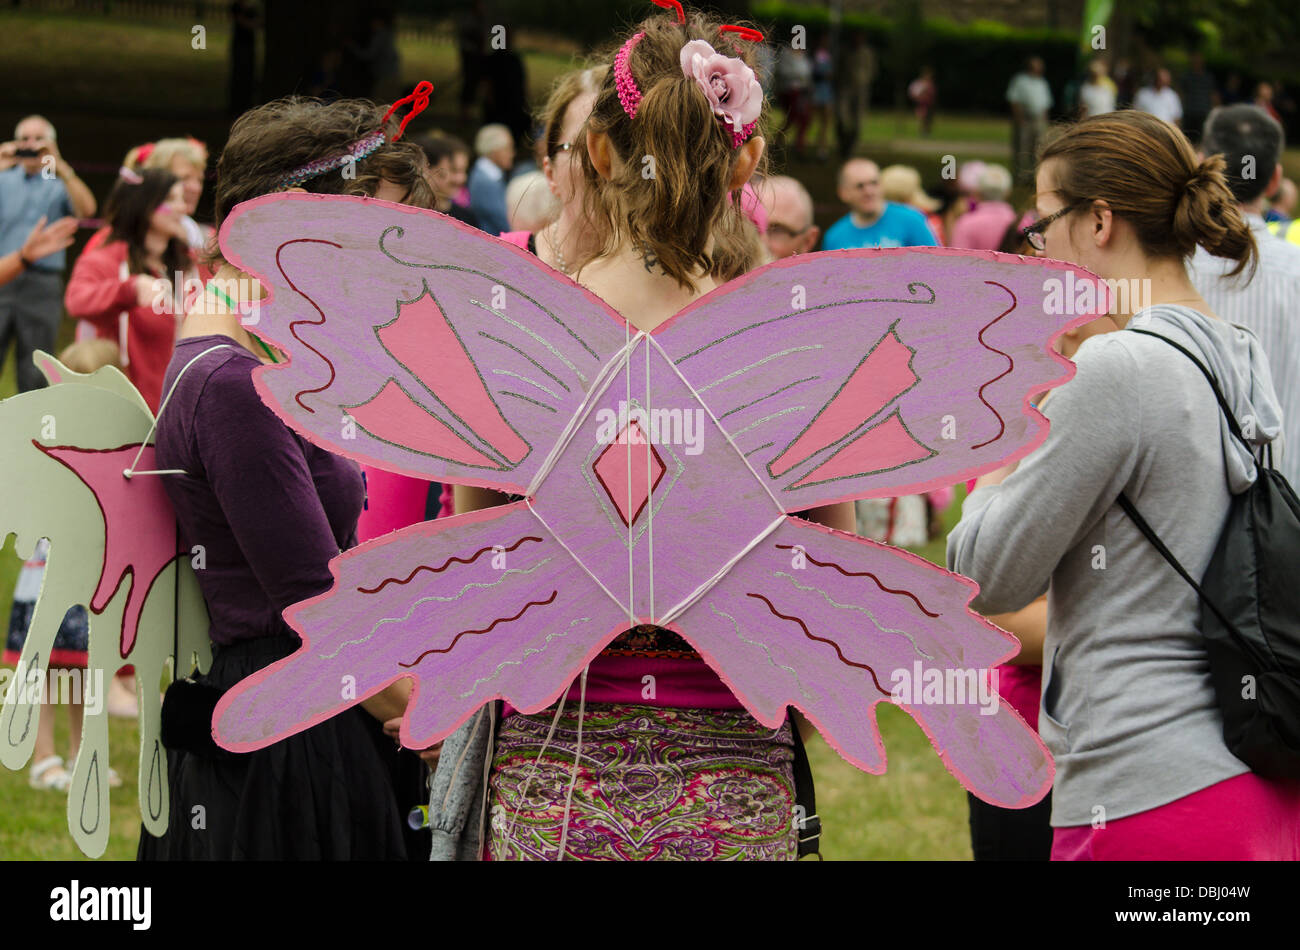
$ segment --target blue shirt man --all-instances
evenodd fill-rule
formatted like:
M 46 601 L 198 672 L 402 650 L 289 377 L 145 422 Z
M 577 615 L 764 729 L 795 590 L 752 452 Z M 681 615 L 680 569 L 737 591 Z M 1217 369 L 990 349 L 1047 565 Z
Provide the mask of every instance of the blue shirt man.
M 40 171 L 31 174 L 20 164 L 0 172 L 0 257 L 19 250 L 41 217 L 45 217 L 49 223 L 74 213 L 63 181 L 51 173 L 48 177 Z M 31 263 L 33 269 L 61 273 L 65 265 L 65 251 L 61 250 Z
M 881 192 L 879 170 L 875 163 L 865 159 L 851 159 L 840 170 L 838 195 L 850 209 L 849 213 L 828 228 L 822 246 L 823 250 L 917 246 L 935 246 L 937 242 L 922 213 L 910 207 L 885 201 Z
M 479 157 L 471 171 L 468 182 L 471 209 L 479 219 L 480 225 L 485 232 L 494 236 L 510 229 L 505 199 L 507 171 L 513 166 L 515 151 L 514 142 L 508 127 L 498 124 L 483 126 L 476 137 L 475 146 Z
M 95 213 L 95 199 L 58 151 L 53 126 L 43 117 L 31 115 L 18 122 L 13 141 L 0 143 L 0 256 L 20 250 L 42 216 L 48 224 L 70 215 L 89 217 Z M 24 270 L 0 289 L 0 361 L 4 360 L 12 340 L 16 352 L 18 388 L 21 393 L 44 385 L 43 377 L 31 361 L 35 349 L 53 353 L 62 316 L 64 250 L 58 250 L 37 260 L 23 261 Z

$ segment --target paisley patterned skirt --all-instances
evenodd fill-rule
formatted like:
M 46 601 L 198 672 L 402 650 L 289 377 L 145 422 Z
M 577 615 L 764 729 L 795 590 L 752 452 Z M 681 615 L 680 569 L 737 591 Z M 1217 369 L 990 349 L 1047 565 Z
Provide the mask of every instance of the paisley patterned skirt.
M 581 759 L 573 785 L 564 860 L 795 860 L 797 852 L 791 723 L 772 732 L 743 710 L 702 710 L 619 704 L 588 704 L 583 720 Z M 545 742 L 555 712 L 507 716 L 497 736 L 489 794 L 490 821 L 486 849 L 491 860 L 555 860 L 559 855 L 577 741 L 577 710 L 566 708 L 549 743 Z

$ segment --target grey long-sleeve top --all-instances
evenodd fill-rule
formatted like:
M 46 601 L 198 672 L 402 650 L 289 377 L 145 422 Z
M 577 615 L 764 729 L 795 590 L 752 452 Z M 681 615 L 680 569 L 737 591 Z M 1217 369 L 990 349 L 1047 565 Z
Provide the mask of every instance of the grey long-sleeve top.
M 1219 538 L 1232 494 L 1245 490 L 1256 476 L 1253 456 L 1231 435 L 1206 379 L 1184 355 L 1157 339 L 1123 331 L 1091 338 L 1076 353 L 1077 375 L 1053 393 L 1043 408 L 1052 425 L 1046 440 L 1001 485 L 981 487 L 967 498 L 961 520 L 948 539 L 947 566 L 981 584 L 972 608 L 990 614 L 1020 609 L 1047 590 L 1049 614 L 1039 731 L 1057 762 L 1051 824 L 1076 827 L 1144 812 L 1249 770 L 1227 750 L 1198 625 L 1198 598 L 1115 503 L 1123 490 L 1192 576 L 1202 577 Z M 1277 437 L 1281 417 L 1266 360 L 1253 333 L 1182 307 L 1161 306 L 1137 314 L 1130 325 L 1162 334 L 1188 348 L 1213 372 L 1241 425 L 1251 424 L 1259 444 Z

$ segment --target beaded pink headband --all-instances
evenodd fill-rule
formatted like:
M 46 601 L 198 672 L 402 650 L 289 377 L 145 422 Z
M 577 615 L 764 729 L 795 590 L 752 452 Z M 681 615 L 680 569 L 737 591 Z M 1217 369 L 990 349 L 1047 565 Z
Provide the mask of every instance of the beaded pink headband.
M 427 107 L 434 84 L 428 81 L 421 81 L 410 94 L 393 103 L 382 118 L 379 128 L 367 134 L 347 147 L 343 153 L 311 162 L 283 176 L 278 183 L 281 188 L 293 187 L 333 170 L 361 160 L 388 142 L 395 142 L 401 138 L 409 121 Z M 385 128 L 387 121 L 402 105 L 411 103 L 411 110 L 401 119 L 398 131 L 389 140 Z
M 733 148 L 737 148 L 752 135 L 757 126 L 757 117 L 761 109 L 763 94 L 752 69 L 740 59 L 720 55 L 704 40 L 692 40 L 682 48 L 681 63 L 684 76 L 695 80 L 713 108 L 714 114 L 730 126 Z M 644 36 L 644 32 L 637 32 L 621 47 L 614 59 L 613 71 L 617 92 L 624 111 L 630 119 L 635 119 L 642 97 L 629 68 L 628 61 L 632 50 Z M 744 40 L 762 41 L 762 33 L 746 27 L 726 25 L 721 30 L 735 32 Z M 654 0 L 659 6 L 673 6 L 677 11 L 679 24 L 686 21 L 679 2 Z

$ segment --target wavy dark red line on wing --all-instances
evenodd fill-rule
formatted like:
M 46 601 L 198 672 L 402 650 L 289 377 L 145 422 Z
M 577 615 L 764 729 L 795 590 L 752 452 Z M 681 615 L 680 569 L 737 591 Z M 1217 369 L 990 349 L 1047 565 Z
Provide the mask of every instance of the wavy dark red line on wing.
M 843 575 L 852 577 L 863 576 L 871 578 L 882 591 L 894 594 L 902 594 L 912 599 L 923 613 L 932 618 L 938 618 L 940 614 L 927 610 L 913 592 L 903 589 L 895 589 L 886 587 L 874 573 L 868 571 L 860 572 L 850 571 L 833 562 L 819 560 L 809 554 L 805 547 L 804 554 L 807 559 L 818 566 L 833 567 Z M 775 548 L 793 550 L 796 545 L 776 544 Z
M 471 564 L 485 552 L 494 550 L 496 546 L 488 545 L 476 551 L 468 560 L 457 556 L 452 556 L 440 566 L 435 568 L 427 565 L 418 566 L 404 579 L 399 579 L 395 577 L 385 579 L 378 586 L 371 588 L 358 587 L 356 591 L 367 594 L 376 594 L 391 582 L 400 586 L 409 583 L 421 571 L 428 571 L 432 573 L 438 573 L 444 571 L 453 563 Z M 511 546 L 503 548 L 500 553 L 507 553 L 515 550 L 526 541 L 542 542 L 543 538 L 532 536 L 525 536 Z
M 468 635 L 479 635 L 489 632 L 498 624 L 504 622 L 510 622 L 518 619 L 531 607 L 551 604 L 555 600 L 558 594 L 556 589 L 547 600 L 527 603 L 517 614 L 511 617 L 496 618 L 487 628 L 462 631 L 455 635 L 450 644 L 445 648 L 437 648 L 426 650 L 410 663 L 399 662 L 398 665 L 404 668 L 412 668 L 429 655 L 439 653 L 448 653 L 453 649 L 461 637 Z
M 971 446 L 972 450 L 991 444 L 1001 438 L 1005 431 L 1005 424 L 1003 419 L 997 411 L 984 397 L 983 392 L 988 386 L 1012 373 L 1015 367 L 1014 360 L 1010 355 L 988 345 L 983 339 L 984 332 L 997 322 L 1015 310 L 1017 305 L 1017 299 L 1014 293 L 1004 285 L 996 281 L 985 281 L 986 284 L 997 286 L 1006 291 L 1011 298 L 1011 306 L 983 327 L 977 335 L 978 342 L 985 348 L 1006 358 L 1010 364 L 1007 370 L 987 381 L 978 388 L 978 399 L 995 415 L 999 423 L 999 432 L 995 437 L 982 443 Z
M 323 312 L 313 299 L 300 290 L 284 270 L 281 261 L 282 251 L 290 245 L 300 243 L 314 243 L 325 244 L 341 250 L 342 245 L 332 241 L 317 239 L 302 238 L 284 242 L 276 250 L 275 258 L 277 269 L 293 291 L 297 293 L 312 306 L 320 316 L 319 321 L 303 320 L 294 321 L 289 324 L 289 331 L 296 340 L 326 363 L 330 371 L 330 377 L 324 385 L 318 388 L 301 390 L 295 396 L 295 400 L 305 411 L 314 414 L 315 410 L 306 406 L 302 399 L 302 395 L 319 393 L 329 388 L 336 377 L 336 370 L 329 358 L 298 336 L 296 326 L 304 323 L 316 326 L 322 325 L 327 321 Z
M 848 666 L 866 670 L 870 675 L 877 690 L 887 697 L 892 696 L 890 692 L 881 687 L 874 669 L 868 665 L 850 660 L 845 657 L 838 643 L 830 639 L 817 636 L 812 633 L 802 619 L 794 616 L 784 615 L 777 610 L 768 598 L 760 594 L 750 592 L 745 595 L 762 600 L 773 614 L 781 619 L 796 622 L 802 629 L 806 637 L 812 640 L 829 644 L 834 647 L 840 661 Z

